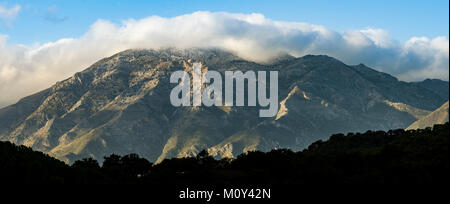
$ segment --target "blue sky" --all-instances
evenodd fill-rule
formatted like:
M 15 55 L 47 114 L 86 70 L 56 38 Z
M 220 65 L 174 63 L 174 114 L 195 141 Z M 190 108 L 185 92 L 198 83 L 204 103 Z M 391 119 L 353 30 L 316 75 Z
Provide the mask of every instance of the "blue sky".
M 441 36 L 448 36 L 449 26 L 449 1 L 445 0 L 421 1 L 414 0 L 396 1 L 376 0 L 370 1 L 341 1 L 329 0 L 307 1 L 268 1 L 264 0 L 254 1 L 233 0 L 221 1 L 209 0 L 185 1 L 178 0 L 172 1 L 141 1 L 137 0 L 119 1 L 104 0 L 94 1 L 83 0 L 77 1 L 49 0 L 28 0 L 0 1 L 0 6 L 10 8 L 19 4 L 21 8 L 17 16 L 8 23 L 0 22 L 0 34 L 5 34 L 9 36 L 8 42 L 28 45 L 37 42 L 45 42 L 57 40 L 61 38 L 78 37 L 88 30 L 90 25 L 98 19 L 106 19 L 113 22 L 118 22 L 131 18 L 138 19 L 154 15 L 165 17 L 172 17 L 199 11 L 224 11 L 232 13 L 261 13 L 266 17 L 274 20 L 303 22 L 324 26 L 330 29 L 340 32 L 353 29 L 376 28 L 386 29 L 394 39 L 403 42 L 414 36 L 422 36 L 430 38 Z

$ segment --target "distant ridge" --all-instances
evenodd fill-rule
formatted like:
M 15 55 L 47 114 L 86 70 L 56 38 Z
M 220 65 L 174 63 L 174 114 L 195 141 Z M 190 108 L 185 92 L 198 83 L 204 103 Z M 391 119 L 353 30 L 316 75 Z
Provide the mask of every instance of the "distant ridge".
M 448 81 L 444 81 L 437 79 L 425 79 L 424 81 L 418 82 L 412 82 L 415 84 L 422 87 L 434 92 L 438 94 L 444 98 L 449 98 L 449 83 Z

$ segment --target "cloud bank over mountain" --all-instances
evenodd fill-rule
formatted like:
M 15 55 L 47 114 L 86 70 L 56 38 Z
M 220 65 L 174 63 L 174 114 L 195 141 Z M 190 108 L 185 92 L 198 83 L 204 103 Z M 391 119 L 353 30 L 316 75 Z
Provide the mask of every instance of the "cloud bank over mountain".
M 8 36 L 0 35 L 0 107 L 16 102 L 19 98 L 43 89 L 85 68 L 100 59 L 126 49 L 174 47 L 181 48 L 198 47 L 202 48 L 211 47 L 221 48 L 234 53 L 245 59 L 261 62 L 266 61 L 282 53 L 286 53 L 296 56 L 302 56 L 308 54 L 325 54 L 339 59 L 348 64 L 354 64 L 363 63 L 407 81 L 421 80 L 425 78 L 436 78 L 448 80 L 449 76 L 449 40 L 447 36 L 436 37 L 432 39 L 424 37 L 413 37 L 405 43 L 400 43 L 391 38 L 387 31 L 380 29 L 366 28 L 362 30 L 350 30 L 343 33 L 334 31 L 322 26 L 299 22 L 287 22 L 271 20 L 260 14 L 249 14 L 197 12 L 191 14 L 168 18 L 153 16 L 139 20 L 131 19 L 118 24 L 105 20 L 98 20 L 80 37 L 62 39 L 44 44 L 28 46 L 8 43 Z

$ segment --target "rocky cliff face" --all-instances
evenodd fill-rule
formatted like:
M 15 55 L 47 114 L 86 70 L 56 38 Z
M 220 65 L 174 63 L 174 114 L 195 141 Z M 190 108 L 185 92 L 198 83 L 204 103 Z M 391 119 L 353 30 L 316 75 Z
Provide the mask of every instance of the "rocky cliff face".
M 194 155 L 202 149 L 208 149 L 211 154 L 220 157 L 230 157 L 249 150 L 267 150 L 279 147 L 285 147 L 297 150 L 307 147 L 311 143 L 319 139 L 324 139 L 333 133 L 404 128 L 437 108 L 449 99 L 440 94 L 413 83 L 402 82 L 387 74 L 378 72 L 363 65 L 349 66 L 333 58 L 326 56 L 285 57 L 268 64 L 260 64 L 243 60 L 230 53 L 212 49 L 192 49 L 186 50 L 167 49 L 158 51 L 152 50 L 128 50 L 101 60 L 85 70 L 43 91 L 23 99 L 16 104 L 0 109 L 0 139 L 26 145 L 68 162 L 85 157 L 93 157 L 100 160 L 105 155 L 116 153 L 120 154 L 137 153 L 153 161 L 159 161 L 164 158 Z M 193 62 L 202 62 L 204 69 L 220 71 L 239 70 L 243 72 L 250 70 L 279 71 L 279 111 L 275 118 L 258 118 L 260 107 L 228 107 L 224 106 L 200 107 L 173 107 L 170 102 L 169 93 L 175 85 L 169 83 L 170 74 L 175 71 L 189 69 Z

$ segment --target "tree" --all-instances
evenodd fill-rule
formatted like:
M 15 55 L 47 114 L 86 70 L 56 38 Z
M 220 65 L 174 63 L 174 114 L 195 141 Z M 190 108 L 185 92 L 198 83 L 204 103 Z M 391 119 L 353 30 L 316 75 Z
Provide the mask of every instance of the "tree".
M 99 163 L 95 159 L 91 158 L 83 158 L 85 159 L 75 161 L 72 165 L 73 168 L 77 168 L 92 169 L 99 169 L 100 167 Z

